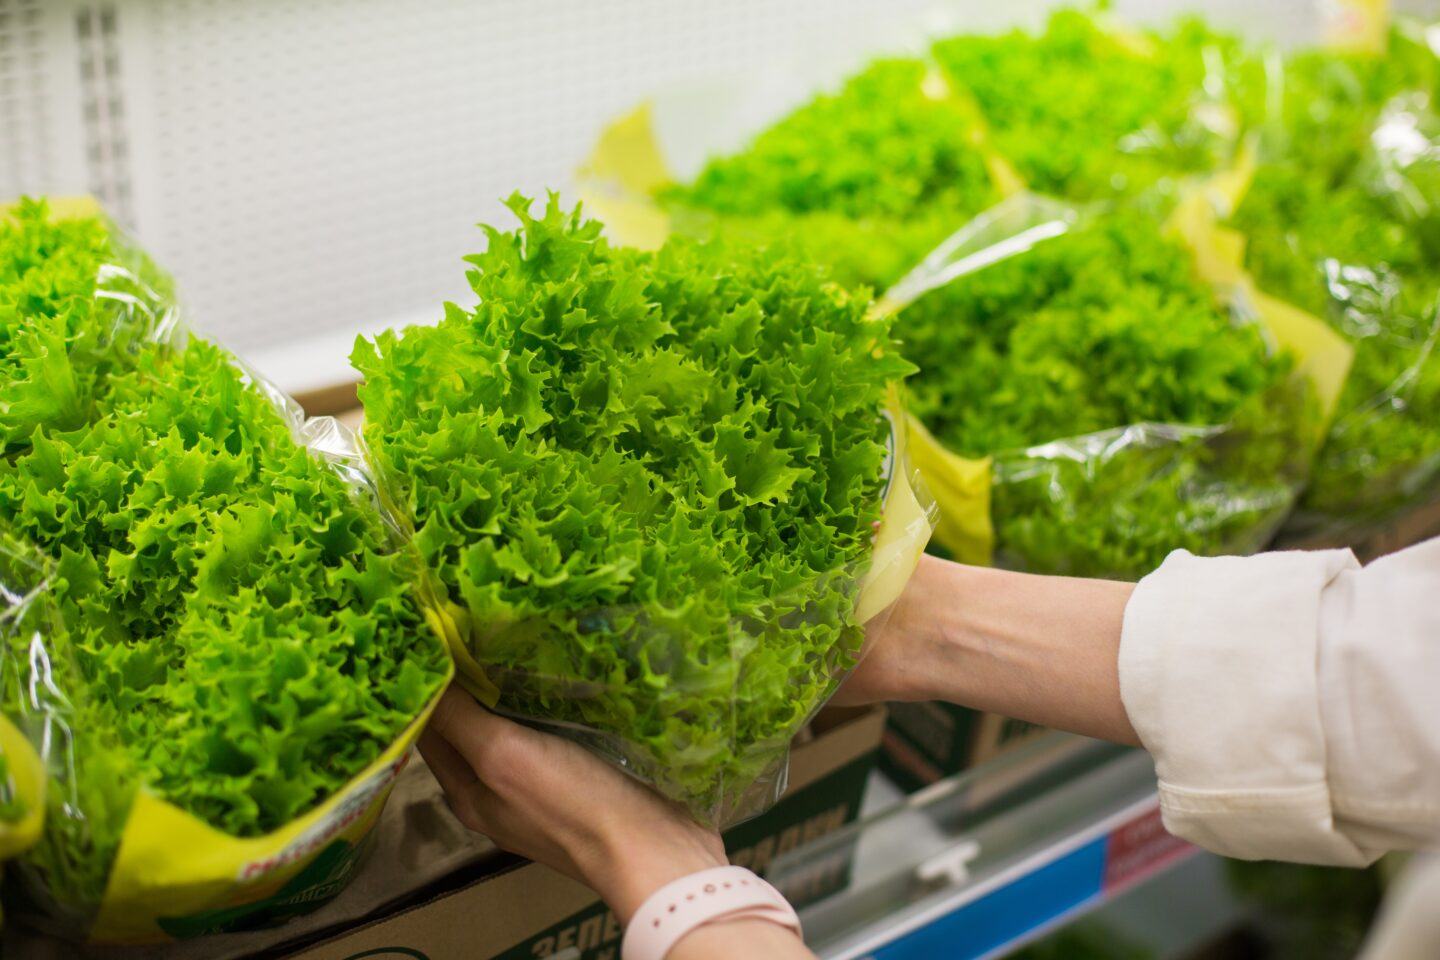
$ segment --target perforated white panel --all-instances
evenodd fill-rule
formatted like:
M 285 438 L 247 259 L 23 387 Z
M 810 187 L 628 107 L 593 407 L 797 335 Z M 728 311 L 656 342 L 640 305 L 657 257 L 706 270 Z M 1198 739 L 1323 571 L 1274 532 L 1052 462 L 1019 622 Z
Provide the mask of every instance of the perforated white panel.
M 83 140 L 84 112 L 81 93 L 76 12 L 70 5 L 45 0 L 0 0 L 0 201 L 27 193 L 78 193 L 94 187 L 86 171 L 86 153 Z
M 902 46 L 925 27 L 990 29 L 1040 17 L 1045 0 L 587 0 L 0 0 L 0 197 L 22 192 L 97 191 L 177 275 L 194 321 L 299 388 L 334 378 L 353 332 L 438 316 L 440 300 L 465 293 L 461 256 L 479 245 L 475 221 L 502 218 L 498 200 L 516 188 L 532 193 L 564 184 L 605 121 L 657 90 L 718 77 L 750 75 L 799 60 L 816 83 L 835 79 L 871 52 Z M 1303 36 L 1314 0 L 1121 1 L 1117 12 L 1150 20 L 1195 5 L 1227 24 L 1268 36 Z
M 45 99 L 46 46 L 44 13 L 41 0 L 0 0 L 0 129 L 5 133 L 0 139 L 0 197 L 19 193 L 28 184 L 40 181 L 52 160 L 54 149 L 48 105 Z
M 563 184 L 603 122 L 656 88 L 689 76 L 742 71 L 808 44 L 856 49 L 895 4 L 863 0 L 800 3 L 633 0 L 618 3 L 313 0 L 239 3 L 234 0 L 154 0 L 124 5 L 127 53 L 143 60 L 150 128 L 135 163 L 139 223 L 150 245 L 178 272 L 197 323 L 247 351 L 338 327 L 371 326 L 438 312 L 440 299 L 464 292 L 462 257 L 480 242 L 474 222 L 502 216 L 497 200 L 517 188 L 532 193 Z

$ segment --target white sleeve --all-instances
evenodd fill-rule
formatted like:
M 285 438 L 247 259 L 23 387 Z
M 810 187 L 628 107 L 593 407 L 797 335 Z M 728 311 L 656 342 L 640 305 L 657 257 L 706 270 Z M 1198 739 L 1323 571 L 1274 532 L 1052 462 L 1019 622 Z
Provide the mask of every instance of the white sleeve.
M 1171 833 L 1231 857 L 1364 866 L 1388 850 L 1440 846 L 1440 538 L 1360 567 L 1349 551 L 1287 552 L 1244 558 L 1198 558 L 1180 550 L 1138 585 L 1126 609 L 1119 661 L 1121 697 L 1135 730 L 1155 760 L 1164 820 Z

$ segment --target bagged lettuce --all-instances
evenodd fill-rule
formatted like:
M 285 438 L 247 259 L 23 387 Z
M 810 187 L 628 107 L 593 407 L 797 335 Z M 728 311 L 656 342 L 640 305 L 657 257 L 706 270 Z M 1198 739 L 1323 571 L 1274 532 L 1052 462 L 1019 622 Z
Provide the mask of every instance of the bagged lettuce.
M 37 272 L 58 277 L 43 297 L 0 293 L 0 300 L 26 307 L 0 316 L 11 343 L 63 317 L 72 344 L 114 348 L 68 355 L 86 396 L 79 420 L 52 417 L 13 437 L 11 453 L 0 464 L 0 504 L 8 555 L 37 557 L 11 571 L 32 571 L 30 584 L 6 590 L 7 619 L 45 606 L 43 627 L 6 631 L 0 653 L 0 714 L 34 746 L 47 771 L 44 827 L 37 841 L 14 862 L 12 886 L 30 917 L 97 940 L 144 941 L 272 923 L 312 907 L 340 890 L 412 740 L 450 673 L 450 659 L 424 617 L 418 561 L 379 510 L 353 450 L 333 422 L 302 423 L 297 410 L 213 343 L 174 334 L 173 325 L 116 326 L 105 302 L 109 288 L 83 271 L 108 272 L 101 238 L 113 229 L 98 216 L 53 222 L 39 204 L 19 209 L 13 250 L 38 251 L 76 267 L 61 272 L 42 260 L 11 272 L 28 291 Z M 12 367 L 5 388 L 25 375 Z
M 391 499 L 415 524 L 415 540 L 448 607 L 462 682 L 497 710 L 578 739 L 687 806 L 697 817 L 720 823 L 756 811 L 783 790 L 787 745 L 861 655 L 865 629 L 898 593 L 930 534 L 929 516 L 913 491 L 887 399 L 910 367 L 895 352 L 887 324 L 815 269 L 773 251 L 673 241 L 654 253 L 610 245 L 598 225 L 550 200 L 539 214 L 518 195 L 508 202 L 520 225 L 513 233 L 487 227 L 488 247 L 470 260 L 474 306 L 447 305 L 441 322 L 358 342 L 352 360 L 364 377 L 365 439 Z
M 1017 30 L 997 36 L 967 35 L 938 39 L 925 58 L 881 58 L 858 72 L 833 93 L 824 92 L 761 132 L 738 152 L 712 157 L 689 183 L 663 182 L 654 194 L 679 229 L 767 239 L 783 237 L 830 267 L 841 282 L 883 288 L 893 283 L 960 226 L 1022 187 L 1075 202 L 1131 196 L 1228 167 L 1264 98 L 1264 63 L 1235 40 L 1191 18 L 1165 32 L 1128 30 L 1097 15 L 1064 9 L 1053 14 L 1040 35 Z
M 1196 271 L 1192 252 L 1162 234 L 1165 215 L 1192 186 L 1233 166 L 1265 100 L 1263 58 L 1195 19 L 1162 31 L 1130 31 L 1101 16 L 1071 10 L 1053 13 L 1043 32 L 939 38 L 924 58 L 880 60 L 763 130 L 738 152 L 713 156 L 687 184 L 663 173 L 636 180 L 634 169 L 666 171 L 666 155 L 691 151 L 627 117 L 601 143 L 585 172 L 603 204 L 619 191 L 649 195 L 667 230 L 766 242 L 782 238 L 850 284 L 888 290 L 881 303 L 904 310 L 895 325 L 902 352 L 923 370 L 909 400 L 916 427 L 914 455 L 943 510 L 936 540 L 961 559 L 1080 574 L 1138 577 L 1178 546 L 1209 553 L 1262 547 L 1302 486 L 1322 410 L 1306 400 L 1306 379 L 1251 304 L 1235 303 Z M 1082 202 L 1119 199 L 1128 207 L 1078 228 Z M 629 206 L 621 228 L 641 220 Z
M 0 715 L 0 887 L 3 887 L 5 862 L 29 850 L 38 839 L 43 822 L 45 775 L 39 756 L 21 731 L 5 715 Z M 29 633 L 43 628 L 42 617 L 34 590 L 34 574 L 39 568 L 28 552 L 18 552 L 8 540 L 0 535 L 0 586 L 8 598 L 0 612 L 0 642 L 8 645 L 11 635 Z M 3 901 L 0 897 L 0 926 L 4 922 Z
M 953 84 L 967 92 L 988 125 L 991 143 L 1032 191 L 1073 201 L 1089 201 L 1134 195 L 1183 178 L 1207 175 L 1231 164 L 1247 126 L 1255 121 L 1263 103 L 1265 76 L 1263 60 L 1234 37 L 1216 31 L 1197 18 L 1183 18 L 1165 31 L 1130 29 L 1097 13 L 1072 9 L 1053 12 L 1039 34 L 1016 29 L 999 35 L 961 35 L 936 41 L 932 53 Z
M 1086 213 L 1042 198 L 1018 197 L 970 227 L 886 295 L 899 311 L 895 333 L 921 368 L 911 382 L 909 411 L 924 425 L 914 454 L 944 513 L 936 539 L 958 557 L 975 563 L 993 559 L 1010 568 L 1071 575 L 1134 578 L 1148 572 L 1176 547 L 1203 554 L 1252 552 L 1263 547 L 1295 501 L 1323 426 L 1325 409 L 1314 383 L 1298 369 L 1299 357 L 1246 301 L 1228 299 L 1198 272 L 1192 252 L 1148 210 L 1132 207 Z M 967 488 L 966 476 L 983 477 Z
M 1312 50 L 1294 54 L 1285 64 L 1283 110 L 1268 135 L 1267 154 L 1234 212 L 1233 223 L 1247 238 L 1245 264 L 1264 288 L 1321 316 L 1355 344 L 1355 363 L 1330 434 L 1316 461 L 1311 485 L 1288 529 L 1297 536 L 1347 541 L 1440 494 L 1440 357 L 1435 353 L 1440 321 L 1440 126 L 1433 100 L 1440 73 L 1435 56 L 1418 35 L 1397 27 L 1383 55 Z
M 25 852 L 37 841 L 42 823 L 46 788 L 43 766 L 33 746 L 10 719 L 0 714 L 0 864 Z M 13 636 L 48 636 L 53 634 L 51 619 L 54 614 L 47 595 L 40 589 L 44 569 L 42 559 L 31 550 L 22 548 L 9 537 L 0 534 L 0 585 L 7 598 L 0 612 L 0 641 L 8 644 Z

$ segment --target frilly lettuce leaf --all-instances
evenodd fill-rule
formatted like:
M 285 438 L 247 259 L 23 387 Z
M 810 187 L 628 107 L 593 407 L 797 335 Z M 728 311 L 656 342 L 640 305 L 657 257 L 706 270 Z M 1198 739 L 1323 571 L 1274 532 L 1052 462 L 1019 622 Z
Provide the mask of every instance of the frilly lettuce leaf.
M 110 373 L 126 369 L 139 346 L 156 334 L 154 323 L 174 304 L 170 280 L 99 217 L 53 219 L 44 201 L 23 200 L 8 211 L 0 211 L 0 453 L 24 444 L 36 427 L 71 429 L 88 422 L 96 395 Z
M 961 35 L 937 42 L 932 53 L 955 84 L 969 92 L 990 124 L 993 142 L 1032 190 L 1073 200 L 1095 200 L 1135 194 L 1176 178 L 1209 173 L 1228 165 L 1245 129 L 1257 121 L 1265 88 L 1263 60 L 1232 36 L 1218 32 L 1194 17 L 1182 19 L 1166 31 L 1132 29 L 1076 9 L 1055 11 L 1039 35 L 1017 29 L 1000 35 Z

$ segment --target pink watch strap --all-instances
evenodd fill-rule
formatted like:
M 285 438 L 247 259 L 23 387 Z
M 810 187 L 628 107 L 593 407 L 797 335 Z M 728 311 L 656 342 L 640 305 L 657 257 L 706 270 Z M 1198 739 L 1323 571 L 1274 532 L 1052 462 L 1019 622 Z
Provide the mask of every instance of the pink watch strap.
M 667 884 L 649 897 L 632 918 L 623 937 L 621 951 L 622 960 L 663 960 L 675 943 L 699 926 L 719 920 L 755 919 L 773 922 L 801 932 L 800 922 L 794 910 L 775 888 L 749 870 L 741 867 L 727 866 L 700 871 Z

